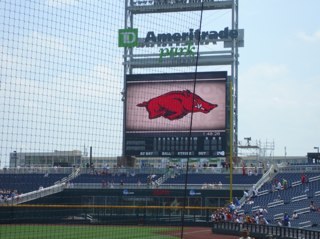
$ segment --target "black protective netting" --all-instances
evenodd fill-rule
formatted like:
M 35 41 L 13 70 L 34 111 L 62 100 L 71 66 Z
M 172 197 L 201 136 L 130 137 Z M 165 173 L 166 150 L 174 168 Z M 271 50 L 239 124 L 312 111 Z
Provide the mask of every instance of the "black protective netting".
M 195 74 L 182 87 L 178 81 L 164 87 L 166 91 L 195 89 L 197 72 L 229 70 L 224 66 L 198 66 L 196 59 L 193 65 L 184 67 L 178 66 L 135 68 L 124 70 L 124 49 L 118 46 L 118 30 L 125 28 L 125 21 L 132 22 L 132 27 L 139 29 L 139 36 L 145 36 L 150 30 L 156 33 L 180 33 L 198 29 L 203 31 L 221 30 L 230 25 L 231 9 L 222 9 L 218 11 L 201 11 L 201 7 L 196 11 L 157 12 L 131 15 L 130 11 L 125 12 L 125 7 L 153 6 L 157 4 L 163 6 L 177 4 L 201 4 L 201 1 L 143 1 L 137 0 L 125 1 L 31 0 L 22 1 L 0 0 L 0 52 L 1 56 L 0 99 L 0 159 L 1 175 L 17 169 L 7 181 L 3 178 L 0 187 L 3 195 L 10 196 L 12 191 L 19 194 L 30 191 L 56 183 L 59 179 L 50 181 L 54 173 L 59 174 L 60 178 L 67 177 L 73 170 L 49 171 L 63 166 L 80 168 L 85 173 L 99 174 L 118 164 L 116 157 L 123 156 L 123 145 L 126 93 L 125 74 L 151 74 L 190 73 Z M 191 209 L 185 211 L 180 208 L 174 209 L 159 208 L 147 209 L 143 206 L 191 206 L 202 207 L 204 203 L 183 200 L 188 194 L 180 195 L 179 200 L 170 197 L 150 204 L 148 200 L 133 199 L 122 201 L 115 196 L 114 200 L 97 202 L 93 200 L 79 200 L 79 194 L 70 196 L 63 195 L 33 202 L 48 205 L 42 208 L 1 208 L 0 238 L 102 238 L 145 238 L 173 238 L 172 229 L 167 227 L 156 229 L 145 229 L 134 227 L 119 228 L 111 225 L 108 233 L 104 228 L 87 224 L 99 224 L 98 218 L 102 218 L 102 224 L 121 224 L 129 214 L 128 224 L 142 224 L 146 215 L 153 215 L 155 219 L 149 219 L 151 224 L 167 222 L 180 226 L 181 219 L 195 222 L 196 215 L 201 216 L 202 220 L 208 220 L 208 209 L 203 210 Z M 113 208 L 91 209 L 74 209 L 59 207 L 48 210 L 54 204 L 101 205 L 117 206 L 129 205 L 142 206 L 134 209 Z M 134 48 L 134 54 L 149 54 L 153 57 L 159 54 L 159 47 Z M 162 84 L 152 84 L 133 97 L 142 97 L 152 90 L 160 94 L 164 89 Z M 219 44 L 208 43 L 198 48 L 208 52 L 222 48 Z M 23 174 L 43 174 L 44 181 L 40 183 L 37 177 L 22 178 L 20 169 L 24 169 Z M 158 126 L 171 132 L 175 125 L 159 121 Z M 92 147 L 93 165 L 101 170 L 88 169 L 90 147 Z M 192 130 L 192 113 L 182 123 L 188 125 L 187 130 Z M 162 159 L 157 158 L 157 167 L 166 167 Z M 62 226 L 51 226 L 62 222 L 78 225 Z M 198 45 L 194 44 L 193 54 L 197 55 Z M 187 140 L 183 143 L 188 147 L 195 147 Z M 114 172 L 114 177 L 125 172 Z M 119 215 L 110 221 L 108 217 Z M 35 189 L 30 183 L 35 180 Z M 169 120 L 177 119 L 182 116 L 176 116 Z M 140 114 L 138 110 L 130 114 Z M 42 220 L 46 225 L 38 225 Z M 143 172 L 147 175 L 154 172 Z M 18 177 L 22 181 L 15 181 Z M 110 181 L 105 184 L 114 184 Z M 225 129 L 226 125 L 220 126 Z

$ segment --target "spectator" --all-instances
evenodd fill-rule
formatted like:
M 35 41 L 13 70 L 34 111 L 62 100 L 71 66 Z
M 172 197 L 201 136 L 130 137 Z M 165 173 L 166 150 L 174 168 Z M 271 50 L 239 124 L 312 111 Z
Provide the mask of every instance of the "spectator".
M 288 183 L 286 179 L 284 178 L 283 177 L 282 182 L 283 189 L 287 189 L 288 187 Z
M 278 226 L 283 226 L 283 225 L 280 219 L 276 220 Z
M 201 189 L 207 189 L 208 188 L 208 184 L 205 182 L 201 187 Z
M 253 184 L 252 189 L 252 198 L 254 198 L 258 196 L 258 190 L 256 189 L 255 188 Z
M 282 222 L 283 226 L 290 227 L 291 225 L 289 216 L 287 212 L 285 212 L 284 215 L 283 220 L 283 224 Z
M 264 166 L 261 161 L 259 161 L 258 168 L 259 174 L 262 174 L 262 170 L 264 167 Z
M 140 187 L 142 184 L 139 178 L 137 182 L 138 187 Z
M 211 215 L 211 221 L 213 222 L 217 221 L 217 214 L 213 211 Z
M 213 190 L 214 188 L 215 190 L 216 186 L 215 182 L 214 182 L 210 185 Z M 217 186 L 218 186 L 218 185 L 217 184 Z
M 297 212 L 295 211 L 294 210 L 292 217 L 293 221 L 294 219 L 298 219 L 299 217 Z
M 246 171 L 245 164 L 243 164 L 242 169 L 242 175 L 245 176 L 246 175 Z
M 239 199 L 236 197 L 234 199 L 234 203 L 237 209 L 239 209 L 241 207 Z
M 277 181 L 276 188 L 277 190 L 281 190 L 282 189 L 282 185 L 280 181 Z
M 235 211 L 236 207 L 234 203 L 232 201 L 229 205 L 229 211 L 232 213 Z
M 263 208 L 259 208 L 258 211 L 260 215 L 263 214 L 268 213 L 268 211 L 267 210 Z
M 301 177 L 301 182 L 302 184 L 306 183 L 306 178 L 305 174 L 302 174 Z
M 281 200 L 281 196 L 282 195 L 278 194 L 276 201 L 281 201 L 282 199 Z
M 107 186 L 107 182 L 104 180 L 102 180 L 101 183 L 102 188 L 106 188 Z
M 309 206 L 310 210 L 310 211 L 314 212 L 317 211 L 315 204 L 314 206 L 314 201 L 311 201 Z

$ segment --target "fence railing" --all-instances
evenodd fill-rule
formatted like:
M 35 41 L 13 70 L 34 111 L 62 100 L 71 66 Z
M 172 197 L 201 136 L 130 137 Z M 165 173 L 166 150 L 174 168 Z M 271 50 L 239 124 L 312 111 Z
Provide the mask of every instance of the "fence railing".
M 241 230 L 247 229 L 250 235 L 256 238 L 268 238 L 265 236 L 269 235 L 273 237 L 271 238 L 278 239 L 315 239 L 320 238 L 320 231 L 300 228 L 287 227 L 279 226 L 268 225 L 252 224 L 245 224 L 226 222 L 214 222 L 211 230 L 215 233 L 235 235 L 240 235 Z
M 7 199 L 7 200 L 0 202 L 0 205 L 4 206 L 8 205 L 7 206 L 19 204 L 33 200 L 60 192 L 64 190 L 66 186 L 65 182 L 61 184 L 55 185 L 45 188 L 39 188 L 39 190 L 34 191 L 18 195 Z
M 71 183 L 67 185 L 67 188 L 82 189 L 122 189 L 120 188 L 127 189 L 154 189 L 152 188 L 161 189 L 183 189 L 185 188 L 184 184 L 163 184 L 159 185 L 153 184 L 139 184 L 129 183 L 122 185 L 118 183 L 115 183 L 106 185 L 102 183 Z M 207 188 L 209 187 L 203 188 L 203 186 L 202 185 L 196 184 L 188 184 L 186 189 L 209 190 L 229 190 L 231 186 L 227 185 L 223 185 L 215 188 Z M 233 184 L 233 190 L 245 190 L 248 188 L 248 184 Z

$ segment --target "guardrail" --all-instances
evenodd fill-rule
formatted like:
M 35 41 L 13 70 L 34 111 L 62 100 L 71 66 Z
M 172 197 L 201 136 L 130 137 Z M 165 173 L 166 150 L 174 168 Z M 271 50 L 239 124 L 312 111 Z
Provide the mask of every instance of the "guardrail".
M 38 190 L 22 194 L 21 195 L 10 198 L 6 201 L 4 201 L 0 202 L 0 206 L 9 206 L 19 204 L 33 200 L 50 195 L 56 193 L 63 191 L 66 186 L 65 182 L 64 184 L 54 185 L 46 188 L 42 188 Z
M 6 168 L 0 169 L 0 174 L 47 174 L 45 173 L 52 174 L 69 174 L 75 169 L 72 167 L 19 167 L 15 168 Z
M 123 185 L 121 185 L 118 183 L 111 184 L 105 185 L 101 183 L 70 183 L 72 184 L 68 184 L 67 188 L 82 189 L 185 189 L 185 188 L 184 184 L 166 184 L 156 185 L 140 184 L 140 185 L 132 183 L 132 184 L 128 183 Z M 203 188 L 202 185 L 196 184 L 188 184 L 186 189 L 207 190 L 229 190 L 231 186 L 227 185 L 224 185 L 220 188 Z M 233 184 L 233 190 L 243 190 L 248 188 L 248 184 Z
M 310 165 L 292 165 L 281 167 L 278 168 L 278 171 L 281 172 L 303 172 L 301 171 L 308 172 L 320 172 L 320 165 L 318 164 L 314 164 Z
M 320 231 L 311 230 L 307 229 L 290 227 L 283 227 L 271 225 L 251 224 L 245 224 L 226 222 L 214 222 L 212 228 L 212 232 L 219 234 L 225 234 L 239 236 L 241 231 L 245 229 L 249 231 L 250 236 L 255 237 L 253 238 L 260 239 L 267 238 L 267 236 L 272 235 L 272 238 L 277 239 L 316 239 L 320 238 Z
M 137 167 L 123 168 L 122 167 L 118 168 L 108 167 L 94 168 L 80 167 L 80 174 L 89 173 L 101 173 L 106 172 L 109 174 L 163 174 L 170 171 L 177 173 L 186 173 L 186 168 L 177 167 L 173 167 L 167 168 L 168 167 L 160 168 L 156 168 L 152 167 L 144 168 Z M 61 173 L 70 174 L 76 167 L 18 167 L 16 168 L 6 168 L 0 169 L 0 174 L 24 174 L 45 173 L 53 174 L 56 173 Z M 230 174 L 230 169 L 223 167 L 199 167 L 195 168 L 190 166 L 187 173 L 194 174 Z M 232 171 L 234 175 L 235 174 L 242 174 L 242 167 L 234 167 Z M 250 170 L 253 172 L 255 169 L 255 167 L 246 167 L 246 171 Z M 257 171 L 261 175 L 262 168 L 258 166 Z

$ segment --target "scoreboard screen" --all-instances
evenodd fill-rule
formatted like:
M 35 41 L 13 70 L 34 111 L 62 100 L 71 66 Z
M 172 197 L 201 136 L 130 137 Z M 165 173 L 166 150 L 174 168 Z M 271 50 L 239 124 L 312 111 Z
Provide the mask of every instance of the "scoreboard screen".
M 226 147 L 226 86 L 227 72 L 202 72 L 196 74 L 192 73 L 158 74 L 127 75 L 126 80 L 125 123 L 125 154 L 130 156 L 147 157 L 157 157 L 161 156 L 168 157 L 219 157 L 225 155 Z

